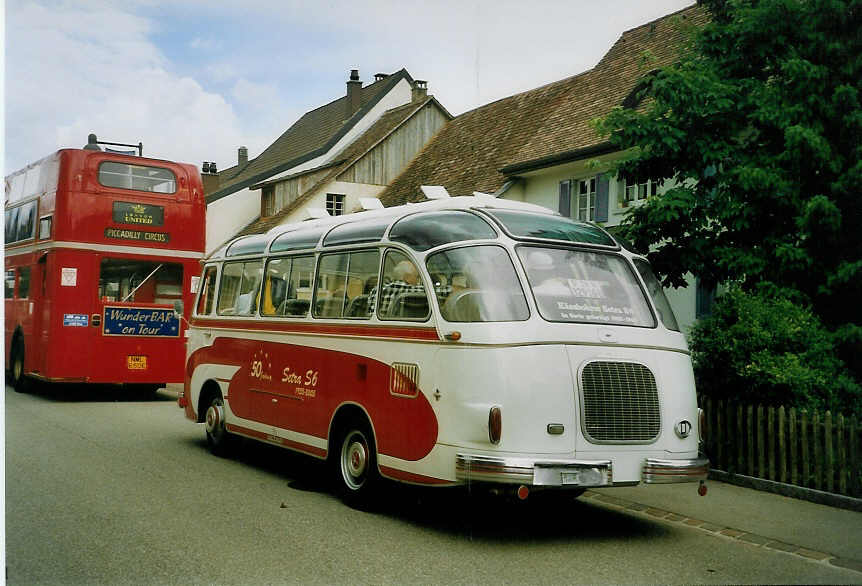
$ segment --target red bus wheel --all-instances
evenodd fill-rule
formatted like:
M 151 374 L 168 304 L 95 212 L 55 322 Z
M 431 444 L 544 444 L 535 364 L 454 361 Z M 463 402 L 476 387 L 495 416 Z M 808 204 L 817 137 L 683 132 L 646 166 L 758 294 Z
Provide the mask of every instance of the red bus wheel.
M 22 392 L 26 391 L 27 380 L 24 371 L 25 350 L 22 338 L 17 338 L 13 345 L 10 363 L 10 367 L 11 383 L 15 391 Z

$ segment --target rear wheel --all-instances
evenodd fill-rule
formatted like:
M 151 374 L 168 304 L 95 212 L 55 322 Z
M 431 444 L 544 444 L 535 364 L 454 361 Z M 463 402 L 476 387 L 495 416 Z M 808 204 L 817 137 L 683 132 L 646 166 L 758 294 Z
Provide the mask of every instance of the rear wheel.
M 10 359 L 10 382 L 16 392 L 25 392 L 28 381 L 24 373 L 24 369 L 25 349 L 23 341 L 20 337 L 15 340 L 12 347 Z
M 354 508 L 367 509 L 372 506 L 374 493 L 379 480 L 376 458 L 376 448 L 370 426 L 364 421 L 353 419 L 346 424 L 335 447 L 337 451 L 334 455 L 333 462 L 334 473 L 340 497 L 344 503 Z
M 224 403 L 221 396 L 216 396 L 212 398 L 205 415 L 205 425 L 207 442 L 210 450 L 214 455 L 223 457 L 229 454 L 231 444 L 233 439 L 226 429 L 224 419 Z

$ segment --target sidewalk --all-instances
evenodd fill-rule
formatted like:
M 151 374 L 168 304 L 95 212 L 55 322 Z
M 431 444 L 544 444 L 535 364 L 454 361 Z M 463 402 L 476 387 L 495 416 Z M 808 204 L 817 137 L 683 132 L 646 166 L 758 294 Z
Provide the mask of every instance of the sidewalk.
M 796 553 L 803 556 L 821 560 L 833 558 L 829 563 L 862 571 L 862 513 L 836 508 L 742 487 L 709 479 L 707 495 L 702 497 L 697 494 L 697 483 L 659 485 L 648 485 L 590 490 L 583 498 L 595 498 L 599 501 L 673 521 L 699 527 L 750 543 Z

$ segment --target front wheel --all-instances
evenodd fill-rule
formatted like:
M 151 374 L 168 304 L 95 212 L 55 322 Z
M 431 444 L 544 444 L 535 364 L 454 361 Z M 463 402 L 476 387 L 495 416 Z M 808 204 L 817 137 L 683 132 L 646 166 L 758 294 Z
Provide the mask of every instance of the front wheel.
M 354 421 L 346 425 L 337 445 L 338 451 L 334 460 L 335 474 L 339 496 L 345 504 L 354 508 L 366 510 L 373 504 L 373 495 L 379 480 L 376 458 L 376 449 L 373 436 L 368 425 L 363 422 Z
M 205 415 L 205 424 L 207 443 L 211 452 L 217 456 L 223 457 L 229 455 L 231 444 L 233 439 L 227 431 L 225 427 L 224 412 L 224 403 L 222 397 L 217 396 L 212 398 Z

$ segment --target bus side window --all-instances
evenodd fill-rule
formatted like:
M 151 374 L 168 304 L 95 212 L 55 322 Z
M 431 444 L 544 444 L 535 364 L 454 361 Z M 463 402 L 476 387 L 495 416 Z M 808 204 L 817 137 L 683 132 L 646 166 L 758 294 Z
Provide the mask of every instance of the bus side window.
M 383 286 L 379 288 L 380 294 L 373 293 L 377 307 L 379 319 L 426 319 L 430 313 L 429 305 L 426 292 L 417 268 L 403 253 L 396 251 L 389 251 L 385 258 L 383 270 Z
M 197 315 L 208 315 L 212 312 L 216 281 L 217 268 L 214 266 L 209 266 L 206 269 L 203 279 L 203 284 L 201 288 L 201 292 L 196 310 Z
M 250 316 L 256 312 L 258 299 L 260 294 L 260 285 L 262 269 L 261 261 L 248 261 L 242 262 L 226 263 L 223 268 L 219 293 L 218 308 L 218 315 L 239 315 Z
M 301 256 L 271 260 L 267 266 L 261 309 L 262 315 L 279 316 L 302 317 L 307 316 L 310 303 L 310 291 L 308 287 L 308 282 L 314 267 L 314 256 Z
M 320 261 L 315 296 L 315 317 L 358 318 L 369 319 L 368 309 L 369 295 L 366 291 L 366 284 L 377 275 L 379 263 L 379 253 L 376 249 L 344 253 L 339 253 L 322 256 Z
M 12 299 L 14 295 L 15 278 L 16 278 L 14 269 L 10 269 L 5 271 L 4 287 L 4 299 Z
M 18 280 L 19 280 L 18 291 L 18 298 L 29 298 L 30 279 L 31 271 L 30 267 L 22 267 L 18 269 L 19 273 Z

